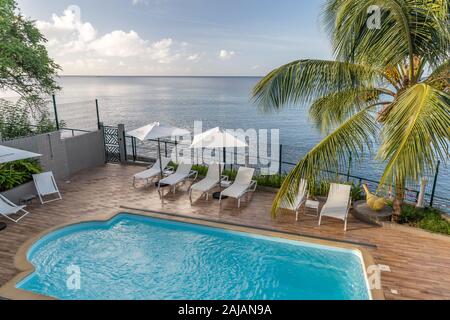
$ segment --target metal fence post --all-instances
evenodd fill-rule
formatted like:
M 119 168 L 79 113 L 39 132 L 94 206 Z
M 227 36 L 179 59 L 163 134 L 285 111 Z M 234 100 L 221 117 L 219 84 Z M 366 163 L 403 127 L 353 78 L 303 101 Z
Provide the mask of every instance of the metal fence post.
M 100 130 L 100 121 L 99 110 L 98 99 L 95 99 L 96 110 L 97 122 L 98 129 Z
M 223 156 L 224 170 L 226 169 L 226 148 L 223 148 Z
M 55 118 L 56 128 L 58 131 L 60 130 L 59 123 L 57 108 L 56 102 L 56 98 L 54 94 L 52 96 L 54 110 L 54 114 Z
M 437 181 L 439 173 L 440 163 L 440 159 L 437 163 L 435 174 L 433 185 L 432 191 L 430 199 L 430 206 L 432 209 L 433 205 L 435 194 L 436 189 L 437 185 Z
M 131 138 L 132 146 L 132 150 L 133 160 L 135 163 L 137 159 L 136 148 L 136 138 L 134 137 Z
M 176 137 L 175 138 L 175 151 L 176 163 L 178 163 L 178 146 L 177 148 L 178 143 Z
M 279 153 L 279 166 L 278 173 L 281 177 L 282 173 L 282 152 L 283 146 L 284 145 L 280 144 Z
M 101 121 L 99 124 L 99 126 L 101 131 L 104 151 L 105 163 L 105 165 L 108 161 L 108 154 L 106 146 L 106 141 L 104 125 Z
M 125 128 L 124 124 L 118 124 L 118 136 L 119 150 L 120 162 L 121 164 L 125 164 L 127 161 L 126 143 L 125 138 Z
M 347 182 L 349 182 L 350 178 L 351 169 L 352 161 L 352 154 L 350 153 L 348 165 L 347 174 Z

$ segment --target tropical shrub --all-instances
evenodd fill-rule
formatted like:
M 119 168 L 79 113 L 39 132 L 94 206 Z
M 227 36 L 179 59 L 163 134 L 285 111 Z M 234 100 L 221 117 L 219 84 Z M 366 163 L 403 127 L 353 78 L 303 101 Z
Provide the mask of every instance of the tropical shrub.
M 32 180 L 32 174 L 42 173 L 42 168 L 36 160 L 19 160 L 21 161 L 10 162 L 0 165 L 0 192 L 6 191 L 14 188 L 27 182 Z
M 404 205 L 398 222 L 402 224 L 406 224 L 436 233 L 440 233 L 450 235 L 450 222 L 442 217 L 442 214 L 438 210 L 429 208 L 418 208 L 408 205 Z

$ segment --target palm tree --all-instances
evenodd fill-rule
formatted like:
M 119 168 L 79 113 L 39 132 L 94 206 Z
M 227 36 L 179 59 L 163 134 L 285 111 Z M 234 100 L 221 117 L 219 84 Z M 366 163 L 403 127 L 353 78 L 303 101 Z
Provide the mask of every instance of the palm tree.
M 254 87 L 254 97 L 263 111 L 280 110 L 287 105 L 310 104 L 309 113 L 310 117 L 320 130 L 328 135 L 302 158 L 284 182 L 273 204 L 274 216 L 282 197 L 292 198 L 297 191 L 299 178 L 305 177 L 311 180 L 327 172 L 337 172 L 348 164 L 349 157 L 360 161 L 365 150 L 375 154 L 374 146 L 378 147 L 375 156 L 386 164 L 379 187 L 392 184 L 395 188 L 394 213 L 399 215 L 407 183 L 417 181 L 423 176 L 432 171 L 437 160 L 446 160 L 450 130 L 449 83 L 450 70 L 449 55 L 450 34 L 448 28 L 449 0 L 328 0 L 324 8 L 323 19 L 327 30 L 331 36 L 335 59 L 331 61 L 319 60 L 300 60 L 291 62 L 272 71 Z M 367 27 L 367 20 L 371 13 L 371 4 L 380 9 L 381 21 L 380 28 L 374 30 Z

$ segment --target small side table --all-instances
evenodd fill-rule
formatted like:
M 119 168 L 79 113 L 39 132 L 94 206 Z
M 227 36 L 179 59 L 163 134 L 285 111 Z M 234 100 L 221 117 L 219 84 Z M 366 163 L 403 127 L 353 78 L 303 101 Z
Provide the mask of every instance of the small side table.
M 227 180 L 223 180 L 220 182 L 220 186 L 222 190 L 222 191 L 232 185 L 232 182 Z M 212 196 L 214 197 L 212 198 L 217 200 L 221 198 L 220 197 L 221 192 L 214 192 Z M 222 200 L 229 198 L 226 196 L 222 196 Z
M 27 204 L 32 204 L 32 202 L 35 198 L 36 200 L 36 195 L 27 195 L 19 199 L 19 203 L 22 204 L 29 205 Z
M 306 200 L 305 205 L 305 215 L 317 217 L 319 216 L 319 210 L 320 202 L 315 200 Z M 306 208 L 313 209 L 315 209 L 317 213 L 316 215 L 312 214 L 307 214 L 306 212 Z

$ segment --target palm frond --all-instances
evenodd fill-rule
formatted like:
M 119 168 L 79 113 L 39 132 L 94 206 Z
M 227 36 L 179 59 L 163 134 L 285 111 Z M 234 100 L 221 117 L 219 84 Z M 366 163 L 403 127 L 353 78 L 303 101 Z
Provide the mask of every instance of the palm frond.
M 330 176 L 335 175 L 347 165 L 349 157 L 358 161 L 366 148 L 371 148 L 372 140 L 377 131 L 377 126 L 371 110 L 374 106 L 369 106 L 355 114 L 319 143 L 310 151 L 306 155 L 289 174 L 283 183 L 273 203 L 272 210 L 272 214 L 275 216 L 280 205 L 285 199 L 292 199 L 297 191 L 300 179 L 304 178 L 311 181 L 320 176 Z
M 334 92 L 354 88 L 372 86 L 375 81 L 381 78 L 381 72 L 377 69 L 367 66 L 337 61 L 315 60 L 299 60 L 287 64 L 274 70 L 261 80 L 255 87 L 253 91 L 253 95 L 260 108 L 264 111 L 275 110 L 279 110 L 286 105 L 311 102 L 318 97 L 324 96 Z
M 356 113 L 368 106 L 380 102 L 381 96 L 385 93 L 383 89 L 361 87 L 361 88 L 342 90 L 344 91 L 335 92 L 314 101 L 309 110 L 310 118 L 323 133 L 327 133 L 334 128 L 340 125 Z
M 425 81 L 428 84 L 439 90 L 449 93 L 450 91 L 450 60 L 447 60 L 437 67 L 433 71 Z
M 405 182 L 409 179 L 417 181 L 424 175 L 430 172 L 438 159 L 447 160 L 450 122 L 450 97 L 445 93 L 425 84 L 417 84 L 406 90 L 394 103 L 390 114 L 386 121 L 382 131 L 382 143 L 377 158 L 387 162 L 385 170 L 381 180 L 380 185 L 397 181 Z
M 409 60 L 410 76 L 412 77 L 414 56 L 424 57 L 429 64 L 436 65 L 444 60 L 448 54 L 450 35 L 448 28 L 448 0 L 433 1 L 435 5 L 430 5 L 430 0 L 331 0 L 325 8 L 324 21 L 328 29 L 332 34 L 334 51 L 338 59 L 353 61 L 357 63 L 375 64 L 381 66 L 402 64 L 405 60 Z M 381 22 L 380 29 L 371 30 L 367 26 L 368 16 L 368 8 L 374 4 L 381 9 Z

